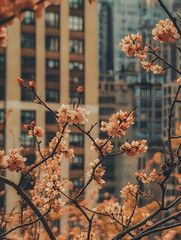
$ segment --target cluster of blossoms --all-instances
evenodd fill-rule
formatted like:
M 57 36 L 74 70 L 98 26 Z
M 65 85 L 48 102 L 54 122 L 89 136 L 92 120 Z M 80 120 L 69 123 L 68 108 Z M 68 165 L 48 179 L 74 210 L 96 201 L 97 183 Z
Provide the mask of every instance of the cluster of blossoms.
M 124 199 L 129 198 L 130 194 L 131 196 L 134 195 L 135 196 L 138 191 L 138 185 L 134 185 L 130 183 L 127 184 L 129 185 L 127 185 L 123 188 L 122 189 L 120 192 L 120 197 L 124 198 L 126 198 Z
M 9 154 L 5 156 L 5 154 L 4 150 L 0 151 L 0 165 L 5 168 L 7 168 L 11 171 L 15 171 L 17 172 L 24 168 L 25 166 L 24 162 L 27 160 L 26 158 L 22 157 L 17 149 L 10 149 L 9 152 Z
M 131 144 L 127 142 L 120 147 L 120 150 L 124 152 L 129 156 L 135 156 L 137 154 L 141 154 L 147 151 L 148 147 L 146 146 L 145 145 L 147 141 L 145 140 L 142 140 L 138 141 L 132 141 L 132 143 Z
M 102 140 L 101 141 L 98 137 L 96 140 L 95 138 L 95 144 L 96 143 L 98 147 L 100 147 L 103 154 L 105 156 L 108 154 L 106 153 L 111 153 L 112 151 L 113 145 L 111 145 L 111 141 L 107 141 L 106 139 Z M 97 154 L 101 154 L 100 153 L 98 149 L 94 144 L 94 143 L 92 143 L 91 150 L 95 151 Z
M 74 235 L 74 236 L 73 240 L 87 240 L 87 237 L 88 233 L 84 231 L 79 234 Z M 100 236 L 95 232 L 91 232 L 90 235 L 89 239 L 92 240 L 100 240 Z
M 122 39 L 122 42 L 120 43 L 119 44 L 123 52 L 128 56 L 139 56 L 137 57 L 141 60 L 145 60 L 147 57 L 148 48 L 146 45 L 143 50 L 142 48 L 143 44 L 141 43 L 142 41 L 142 36 L 138 33 L 136 34 L 130 34 Z M 137 41 L 137 45 L 136 43 Z
M 136 172 L 135 174 L 136 178 L 139 178 L 143 183 L 156 182 L 154 181 L 161 182 L 163 180 L 163 176 L 161 174 L 157 173 L 156 169 L 153 169 L 149 176 L 148 177 L 146 173 L 140 173 Z
M 62 104 L 62 105 L 58 110 L 58 115 L 57 113 L 58 119 L 58 121 L 60 125 L 65 125 L 65 123 L 69 123 L 70 125 L 77 124 L 84 124 L 89 120 L 85 117 L 91 113 L 84 108 L 78 107 L 77 107 L 73 109 L 74 110 L 69 109 L 69 105 L 66 105 Z
M 74 150 L 72 148 L 68 148 L 68 146 L 65 140 L 61 140 L 59 143 L 59 138 L 57 136 L 53 138 L 49 144 L 49 151 L 52 152 L 55 150 L 56 147 L 56 151 L 59 155 L 60 153 L 60 157 L 64 157 L 68 159 L 72 159 L 74 156 Z M 57 145 L 58 143 L 58 147 Z
M 64 187 L 65 183 L 64 181 L 60 181 L 61 172 L 61 168 L 60 164 L 61 162 L 61 158 L 59 154 L 54 154 L 53 159 L 49 158 L 46 163 L 42 164 L 42 168 L 44 172 L 44 174 L 42 180 L 37 180 L 34 187 L 31 191 L 32 199 L 35 205 L 43 208 L 44 211 L 48 211 L 51 207 L 51 211 L 55 216 L 55 213 L 58 214 L 60 210 L 64 205 L 65 204 L 59 196 L 60 192 L 64 192 L 65 191 Z
M 133 114 L 134 116 L 134 111 L 130 113 L 124 112 L 121 109 L 120 111 L 114 114 L 109 118 L 109 122 L 107 123 L 103 121 L 101 123 L 101 129 L 102 131 L 107 132 L 108 135 L 112 137 L 119 136 L 117 137 L 122 137 L 122 135 L 125 135 L 126 131 L 130 126 L 130 125 L 134 124 L 134 119 Z
M 156 29 L 155 27 L 152 31 L 152 35 L 153 33 L 154 37 L 153 39 L 161 43 L 174 42 L 175 40 L 176 39 L 180 37 L 178 33 L 176 28 L 173 23 L 170 19 L 166 19 L 164 20 L 160 20 L 156 25 Z
M 112 205 L 110 206 L 105 206 L 105 210 L 109 215 L 113 215 L 117 220 L 120 218 L 121 214 L 121 207 L 119 203 L 117 201 L 116 203 L 112 203 Z
M 28 130 L 28 133 L 30 138 L 37 137 L 43 137 L 44 130 L 41 128 L 43 127 L 35 126 L 35 121 L 32 121 L 31 124 L 25 125 L 24 124 L 24 128 Z
M 103 174 L 104 176 L 105 171 L 102 166 L 103 165 L 99 164 L 94 173 L 93 178 L 97 184 L 98 188 L 100 189 L 102 188 L 102 184 L 106 183 L 105 182 L 102 178 Z M 91 168 L 90 169 L 88 173 L 87 174 L 87 178 L 90 178 L 93 172 L 94 167 L 95 168 L 99 161 L 99 159 L 95 159 L 94 161 L 89 164 Z
M 162 67 L 157 64 L 155 65 L 153 62 L 141 61 L 141 64 L 144 69 L 146 69 L 146 71 L 150 71 L 150 70 L 155 74 L 164 74 L 165 72 Z

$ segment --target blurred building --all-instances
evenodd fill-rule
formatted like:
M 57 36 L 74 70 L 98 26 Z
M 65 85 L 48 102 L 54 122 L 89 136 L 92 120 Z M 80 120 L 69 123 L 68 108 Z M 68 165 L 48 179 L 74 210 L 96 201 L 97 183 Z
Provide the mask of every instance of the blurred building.
M 72 105 L 78 96 L 75 89 L 80 85 L 84 86 L 84 93 L 81 105 L 91 112 L 89 123 L 83 129 L 88 130 L 93 123 L 98 122 L 98 47 L 97 34 L 97 5 L 90 5 L 87 0 L 71 0 L 69 1 L 63 1 L 60 6 L 50 5 L 46 10 L 41 19 L 35 22 L 32 12 L 27 12 L 22 24 L 16 19 L 13 25 L 8 28 L 8 49 L 0 48 L 0 116 L 2 121 L 4 112 L 11 108 L 13 111 L 11 115 L 7 120 L 5 130 L 2 130 L 1 140 L 1 148 L 6 150 L 28 145 L 31 151 L 26 155 L 28 164 L 32 164 L 35 159 L 35 142 L 29 138 L 27 132 L 24 128 L 24 124 L 28 124 L 33 120 L 45 130 L 45 136 L 41 145 L 42 148 L 46 147 L 51 139 L 55 136 L 58 127 L 54 118 L 43 106 L 33 103 L 34 98 L 32 93 L 20 88 L 17 83 L 16 79 L 21 76 L 27 84 L 31 80 L 35 80 L 37 86 L 36 90 L 41 99 L 55 112 L 63 103 Z M 75 128 L 72 126 L 69 140 L 69 144 L 75 149 L 75 159 L 71 162 L 66 161 L 62 162 L 62 176 L 68 178 L 74 183 L 74 187 L 78 188 L 82 186 L 84 182 L 84 174 L 89 166 L 89 162 L 93 160 L 90 150 L 91 141 Z M 8 209 L 12 209 L 16 200 L 9 188 L 7 188 L 6 205 Z M 17 182 L 19 178 L 19 174 L 11 174 L 7 172 L 7 176 Z M 95 138 L 98 131 L 97 125 L 92 133 Z

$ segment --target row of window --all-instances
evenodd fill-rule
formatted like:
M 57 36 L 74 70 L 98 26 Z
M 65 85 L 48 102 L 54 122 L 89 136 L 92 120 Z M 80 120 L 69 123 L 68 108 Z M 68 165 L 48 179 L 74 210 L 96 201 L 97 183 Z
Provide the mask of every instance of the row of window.
M 29 33 L 24 33 L 24 31 L 21 35 L 21 44 L 22 48 L 27 48 L 34 49 L 35 47 L 35 34 Z M 69 52 L 72 53 L 83 54 L 84 52 L 84 44 L 83 40 L 75 39 L 70 39 L 69 44 Z M 59 41 L 59 37 L 52 36 L 48 36 L 47 34 L 46 39 L 46 50 L 49 51 L 54 51 L 58 52 L 60 50 L 59 47 L 60 46 Z M 4 60 L 3 54 L 1 57 L 0 55 L 0 62 L 4 62 L 5 58 Z

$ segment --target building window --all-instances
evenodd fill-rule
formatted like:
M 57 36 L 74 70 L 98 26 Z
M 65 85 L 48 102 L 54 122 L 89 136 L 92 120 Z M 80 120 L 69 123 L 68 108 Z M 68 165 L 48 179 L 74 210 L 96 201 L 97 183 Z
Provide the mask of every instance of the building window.
M 35 23 L 34 16 L 33 12 L 29 11 L 26 11 L 25 13 L 25 17 L 22 23 L 23 24 L 34 25 Z
M 72 9 L 83 10 L 84 7 L 83 0 L 69 0 L 71 10 Z
M 99 97 L 99 103 L 115 103 L 115 97 Z
M 33 101 L 34 99 L 34 94 L 33 93 L 29 91 L 24 89 L 25 88 L 21 88 L 21 100 L 24 101 Z
M 84 78 L 80 77 L 76 77 L 70 76 L 70 83 L 80 85 L 84 85 Z
M 33 121 L 36 121 L 35 116 L 35 111 L 23 111 L 25 110 L 21 111 L 21 123 L 24 124 L 29 124 Z
M 59 51 L 59 37 L 46 36 L 46 50 L 49 51 Z
M 70 39 L 69 44 L 69 49 L 70 53 L 72 53 L 83 54 L 84 50 L 83 46 L 84 46 L 83 42 L 82 40 Z
M 69 66 L 70 71 L 83 71 L 84 69 L 84 64 L 81 62 L 71 62 L 70 61 Z
M 0 111 L 0 122 L 3 122 L 4 120 L 4 116 L 5 112 L 2 108 Z
M 46 89 L 46 101 L 49 102 L 59 102 L 59 90 L 50 89 Z
M 84 145 L 84 135 L 82 134 L 71 133 L 69 139 L 69 144 L 70 146 L 79 147 L 83 147 Z
M 56 135 L 56 133 L 54 132 L 46 132 L 46 146 L 48 146 L 50 142 Z
M 22 79 L 29 81 L 35 80 L 35 74 L 34 73 L 26 72 L 22 72 L 21 75 Z
M 49 11 L 45 13 L 45 17 L 46 27 L 49 28 L 59 28 L 59 18 L 60 20 L 59 16 L 59 13 L 53 12 L 49 12 Z
M 47 74 L 46 77 L 46 81 L 49 82 L 59 82 L 60 80 L 60 76 L 58 75 L 53 75 Z
M 57 122 L 55 117 L 51 112 L 47 111 L 46 114 L 46 124 L 56 124 Z
M 6 86 L 2 85 L 0 87 L 0 100 L 4 100 L 5 98 L 5 87 Z
M 4 54 L 0 54 L 0 63 L 1 65 L 5 65 L 5 59 L 6 61 L 5 56 Z
M 59 60 L 51 59 L 46 59 L 46 67 L 52 69 L 59 69 Z
M 35 68 L 35 58 L 33 57 L 21 57 L 21 63 L 22 67 L 31 67 Z
M 76 155 L 75 157 L 70 164 L 70 169 L 83 169 L 84 165 L 84 156 L 82 155 Z
M 84 184 L 83 179 L 81 182 L 80 178 L 71 178 L 70 180 L 73 184 L 73 186 L 74 190 L 78 188 L 82 188 Z
M 25 147 L 28 146 L 34 147 L 35 145 L 35 143 L 34 138 L 31 138 L 29 137 L 27 132 L 22 132 L 21 135 L 21 146 Z
M 101 115 L 110 115 L 114 113 L 115 109 L 113 108 L 100 108 L 99 113 Z
M 79 93 L 78 93 L 75 91 L 70 91 L 69 101 L 71 105 L 72 104 L 76 101 L 77 101 L 79 97 Z M 81 95 L 80 104 L 84 104 L 84 93 Z
M 83 31 L 83 17 L 79 16 L 75 16 L 71 15 L 70 17 L 69 15 L 69 27 L 70 31 Z
M 35 34 L 27 33 L 21 33 L 21 47 L 23 48 L 27 48 L 34 49 L 35 47 Z

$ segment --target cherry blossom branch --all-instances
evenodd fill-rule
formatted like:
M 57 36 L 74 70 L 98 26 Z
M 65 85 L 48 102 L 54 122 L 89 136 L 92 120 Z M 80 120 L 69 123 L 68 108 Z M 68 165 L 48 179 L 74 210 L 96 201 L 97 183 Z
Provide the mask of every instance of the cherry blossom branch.
M 172 220 L 175 219 L 176 219 L 181 216 L 181 211 L 176 214 L 170 216 L 160 221 L 148 228 L 146 230 L 141 232 L 141 234 L 139 234 L 131 240 L 136 240 L 140 239 L 145 236 L 150 235 L 152 233 L 158 231 L 156 230 L 161 231 L 157 229 L 154 228 L 161 226 L 159 225 L 161 225 L 165 223 L 167 223 Z M 165 226 L 164 229 L 166 229 L 170 226 Z M 181 223 L 181 221 L 179 224 L 180 227 Z
M 163 0 L 158 0 L 159 3 L 162 8 L 168 16 L 173 23 L 177 30 L 180 36 L 181 36 L 181 31 L 177 23 L 177 22 L 176 18 L 172 16 L 172 15 L 166 7 L 162 1 Z
M 95 215 L 94 213 L 91 218 L 90 218 L 88 231 L 87 238 L 87 240 L 91 239 L 90 238 L 90 235 L 92 226 L 92 222 Z
M 8 185 L 12 187 L 16 190 L 18 195 L 19 195 L 23 198 L 33 211 L 38 218 L 39 218 L 45 229 L 51 240 L 56 240 L 48 224 L 45 219 L 41 213 L 38 209 L 33 203 L 30 199 L 28 195 L 24 192 L 20 186 L 16 184 L 12 181 L 3 176 L 0 175 L 0 181 L 7 184 Z
M 21 186 L 23 179 L 33 170 L 45 162 L 50 158 L 54 156 L 56 154 L 56 150 L 63 137 L 63 134 L 67 125 L 69 124 L 67 123 L 65 123 L 62 130 L 62 136 L 59 138 L 58 139 L 57 143 L 51 154 L 50 154 L 46 157 L 44 158 L 39 162 L 33 166 L 24 174 L 22 174 L 19 184 L 19 186 Z
M 44 217 L 50 212 L 51 208 L 46 212 L 46 213 L 42 215 L 43 216 L 35 220 L 28 223 L 23 224 L 15 227 L 4 233 L 0 235 L 0 239 L 5 236 L 14 231 L 20 228 L 26 227 L 34 224 L 41 220 L 42 217 Z

